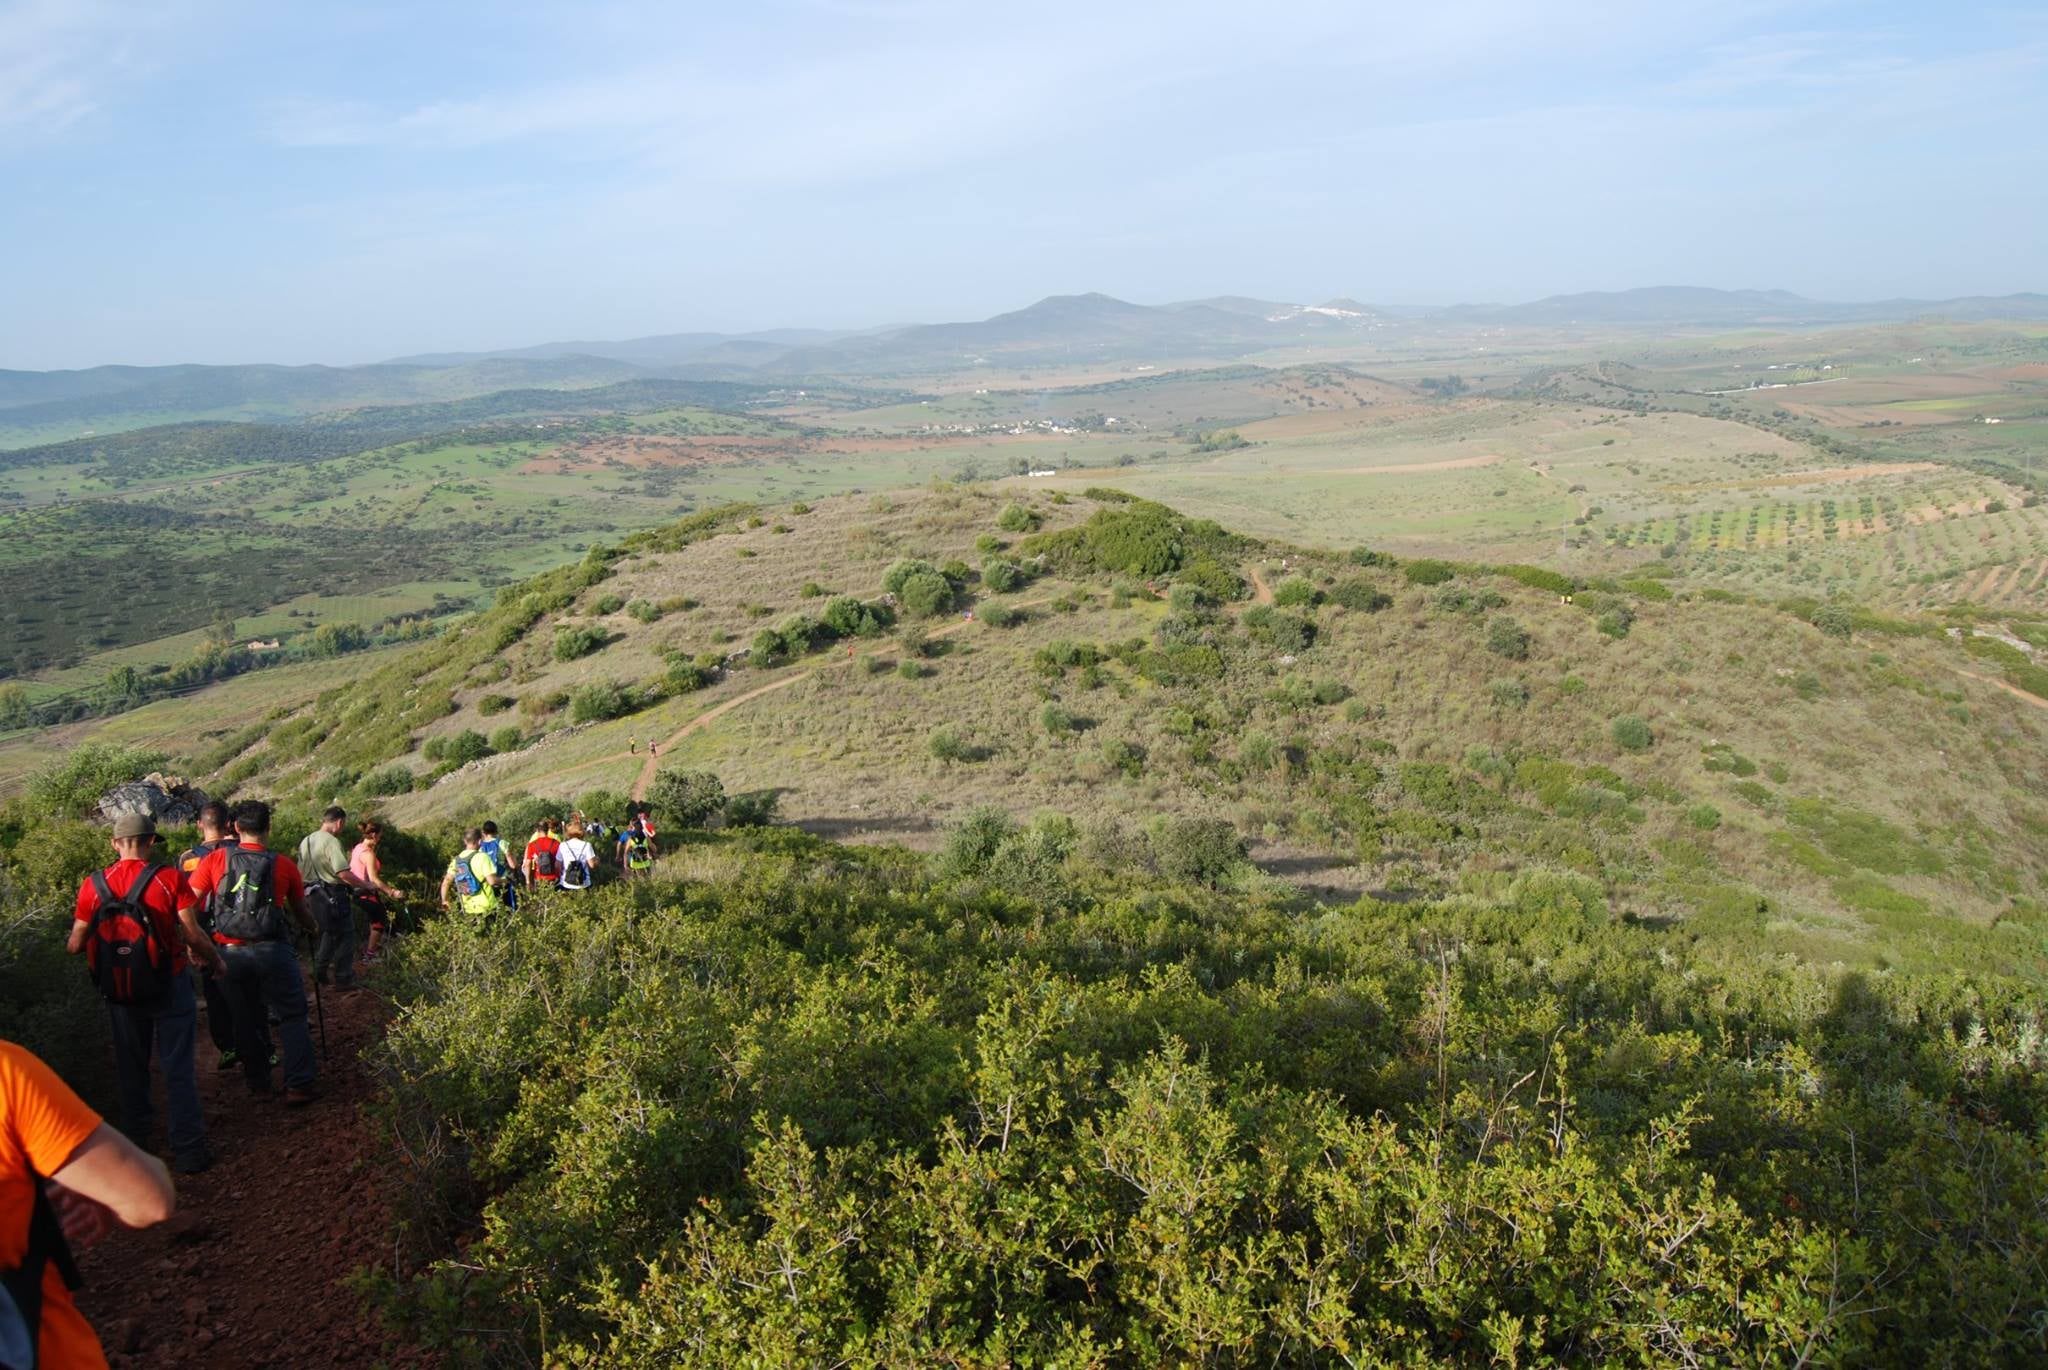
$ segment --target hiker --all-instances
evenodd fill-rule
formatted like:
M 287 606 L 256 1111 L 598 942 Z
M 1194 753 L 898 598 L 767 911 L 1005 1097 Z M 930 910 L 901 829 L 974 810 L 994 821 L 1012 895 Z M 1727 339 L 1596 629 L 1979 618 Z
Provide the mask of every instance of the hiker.
M 216 1069 L 225 1073 L 239 1065 L 234 1017 L 222 976 L 206 973 L 203 962 L 195 961 L 191 972 L 204 998 L 209 1037 L 218 1054 Z M 235 844 L 229 832 L 231 822 L 227 805 L 212 799 L 200 808 L 196 822 L 201 841 L 181 855 L 177 864 L 188 885 L 201 862 L 212 852 Z M 200 928 L 210 939 L 213 928 L 213 899 L 202 901 L 196 911 Z M 266 1017 L 260 1024 L 263 1059 L 275 1061 Z
M 318 932 L 309 914 L 302 873 L 293 859 L 265 848 L 271 824 L 270 807 L 253 799 L 235 806 L 234 823 L 239 843 L 208 854 L 193 875 L 187 897 L 195 904 L 216 894 L 213 938 L 226 964 L 226 986 L 237 1030 L 237 1046 L 250 1092 L 267 1098 L 274 1092 L 268 1051 L 258 1051 L 263 1015 L 272 1014 L 282 1049 L 285 1104 L 298 1108 L 315 1100 L 316 1064 L 308 1025 L 305 981 L 289 936 L 294 927 L 310 939 Z
M 133 1228 L 151 1227 L 171 1216 L 175 1195 L 173 1182 L 163 1163 L 109 1126 L 38 1057 L 13 1042 L 0 1041 L 0 1280 L 0 1365 L 39 1365 L 45 1370 L 106 1366 L 103 1349 L 70 1295 L 78 1280 L 70 1248 L 88 1246 L 118 1223 Z
M 651 869 L 657 852 L 652 836 L 643 825 L 640 817 L 636 815 L 621 833 L 617 844 L 620 869 L 627 879 L 638 878 Z
M 629 737 L 629 755 L 637 755 L 637 739 Z
M 561 869 L 559 888 L 566 891 L 586 891 L 592 887 L 598 867 L 598 856 L 581 823 L 572 818 L 558 853 Z
M 517 908 L 516 867 L 507 854 L 495 822 L 487 820 L 481 825 L 482 841 L 479 849 L 489 858 L 500 874 L 499 896 L 508 910 Z
M 118 860 L 85 880 L 78 891 L 67 951 L 87 954 L 92 976 L 108 1006 L 116 1066 L 122 1131 L 139 1146 L 148 1146 L 153 1110 L 149 1060 L 153 1043 L 162 1067 L 169 1118 L 168 1136 L 175 1166 L 181 1173 L 200 1173 L 212 1165 L 194 1067 L 195 997 L 187 967 L 195 960 L 217 975 L 225 970 L 224 961 L 198 923 L 195 904 L 184 897 L 185 879 L 174 866 L 149 858 L 156 829 L 150 816 L 130 813 L 116 820 L 111 841 Z
M 403 894 L 383 880 L 378 850 L 383 833 L 383 825 L 373 818 L 359 825 L 360 840 L 350 854 L 350 869 L 355 877 L 354 887 L 356 900 L 363 906 L 369 931 L 368 941 L 362 958 L 365 964 L 374 963 L 380 952 L 382 941 L 388 930 L 391 904 L 403 902 Z
M 451 892 L 460 893 L 464 913 L 477 916 L 489 915 L 502 907 L 500 888 L 505 879 L 503 871 L 483 850 L 484 834 L 481 829 L 472 827 L 464 833 L 464 848 L 450 863 L 440 887 L 441 906 L 445 910 L 451 906 Z
M 357 881 L 340 837 L 346 822 L 346 811 L 339 806 L 329 806 L 323 813 L 321 825 L 300 841 L 295 858 L 306 884 L 308 904 L 320 932 L 313 960 L 313 976 L 316 984 L 332 984 L 339 990 L 352 993 L 357 987 L 355 964 L 356 938 L 354 898 Z
M 555 831 L 558 826 L 557 819 L 543 819 L 538 822 L 523 852 L 522 869 L 529 884 L 536 889 L 557 889 L 561 873 L 560 852 L 561 842 Z

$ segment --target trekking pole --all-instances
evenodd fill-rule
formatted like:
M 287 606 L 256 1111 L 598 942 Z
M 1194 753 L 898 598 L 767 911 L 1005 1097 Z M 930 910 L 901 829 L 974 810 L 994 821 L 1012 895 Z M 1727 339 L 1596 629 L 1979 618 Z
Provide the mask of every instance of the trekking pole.
M 321 1058 L 323 1063 L 328 1063 L 330 1059 L 329 1055 L 324 1013 L 324 1002 L 321 995 L 320 980 L 317 971 L 312 977 L 316 1016 L 320 1042 Z

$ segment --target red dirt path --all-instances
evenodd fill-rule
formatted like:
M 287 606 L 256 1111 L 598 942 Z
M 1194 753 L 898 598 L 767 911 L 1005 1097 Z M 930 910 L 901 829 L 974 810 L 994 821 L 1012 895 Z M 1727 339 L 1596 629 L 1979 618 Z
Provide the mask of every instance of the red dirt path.
M 80 1258 L 87 1285 L 77 1296 L 115 1367 L 156 1370 L 243 1367 L 423 1366 L 436 1363 L 390 1334 L 344 1284 L 354 1269 L 390 1259 L 395 1221 L 376 1184 L 383 1140 L 363 1113 L 375 1087 L 358 1060 L 381 1036 L 383 1006 L 368 990 L 349 998 L 325 992 L 330 1061 L 321 1063 L 322 1099 L 300 1110 L 250 1097 L 238 1072 L 218 1074 L 202 1021 L 197 1056 L 209 1137 L 219 1161 L 204 1175 L 178 1177 L 177 1211 L 166 1224 L 143 1232 L 119 1230 Z

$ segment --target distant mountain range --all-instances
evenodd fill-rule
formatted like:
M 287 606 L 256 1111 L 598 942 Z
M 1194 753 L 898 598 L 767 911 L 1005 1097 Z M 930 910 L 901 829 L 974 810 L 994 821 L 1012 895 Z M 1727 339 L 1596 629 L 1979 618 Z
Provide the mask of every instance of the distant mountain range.
M 1228 295 L 1148 307 L 1097 293 L 1051 296 L 1025 308 L 978 321 L 893 326 L 868 330 L 783 329 L 741 334 L 681 333 L 615 341 L 562 341 L 494 352 L 426 354 L 367 366 L 111 366 L 56 372 L 0 371 L 0 446 L 185 419 L 282 417 L 370 407 L 458 400 L 513 389 L 584 389 L 639 379 L 789 383 L 822 378 L 907 378 L 982 365 L 1020 367 L 1242 359 L 1290 347 L 1341 347 L 1376 335 L 1425 337 L 1477 326 L 1555 329 L 1805 327 L 1936 316 L 1967 320 L 2048 319 L 2048 294 L 1842 303 L 1810 300 L 1786 291 L 1655 287 L 1554 296 L 1525 304 L 1390 309 L 1343 297 L 1307 305 Z

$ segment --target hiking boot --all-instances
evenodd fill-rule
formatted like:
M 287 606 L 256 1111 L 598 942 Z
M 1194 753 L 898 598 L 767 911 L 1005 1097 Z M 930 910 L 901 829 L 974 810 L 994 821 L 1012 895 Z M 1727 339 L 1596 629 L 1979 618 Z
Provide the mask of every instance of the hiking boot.
M 238 1068 L 240 1064 L 239 1054 L 234 1050 L 230 1049 L 220 1053 L 216 1069 L 220 1072 L 227 1072 Z
M 287 1107 L 301 1107 L 314 1102 L 320 1097 L 316 1089 L 309 1087 L 287 1087 L 282 1098 Z
M 271 1068 L 277 1068 L 280 1064 L 280 1058 L 277 1052 L 273 1050 L 270 1054 L 268 1059 L 268 1063 Z
M 210 1169 L 215 1162 L 216 1156 L 210 1148 L 204 1147 L 199 1151 L 174 1159 L 173 1169 L 179 1174 L 192 1175 L 200 1174 Z
M 325 986 L 331 984 L 330 972 L 325 967 L 314 971 L 313 980 L 316 985 Z

